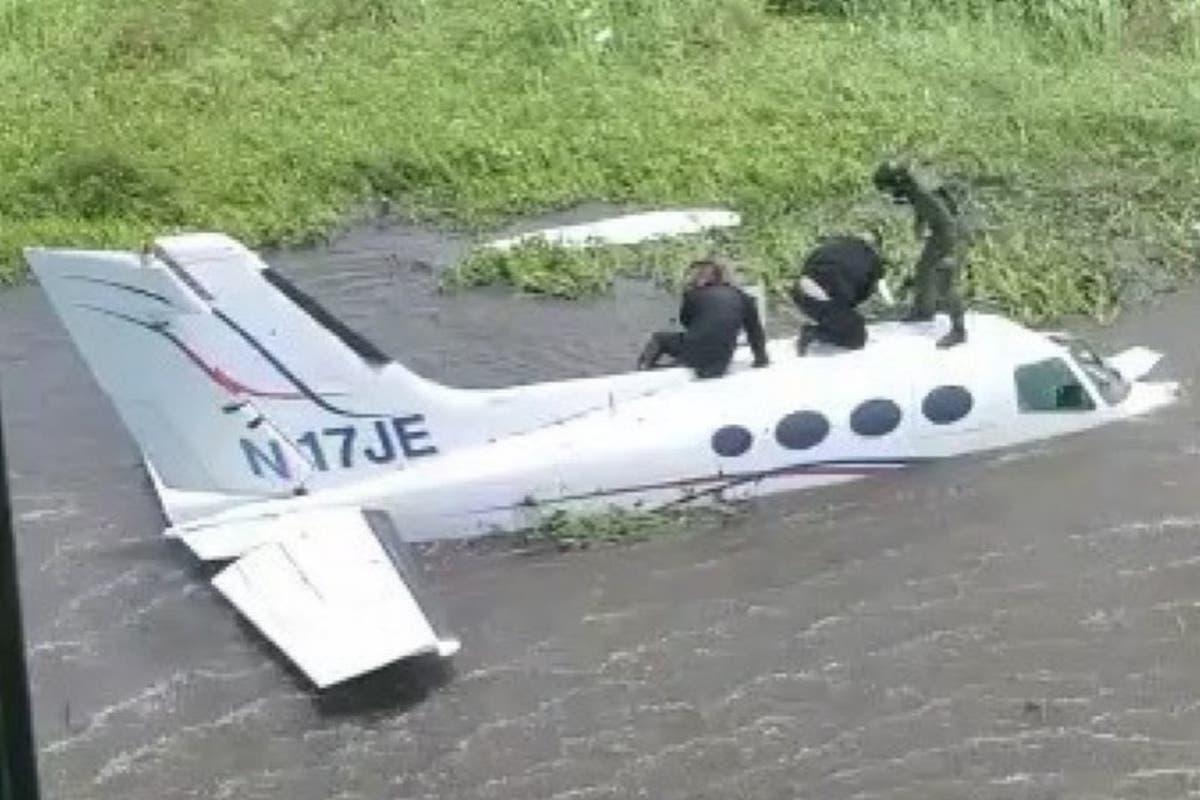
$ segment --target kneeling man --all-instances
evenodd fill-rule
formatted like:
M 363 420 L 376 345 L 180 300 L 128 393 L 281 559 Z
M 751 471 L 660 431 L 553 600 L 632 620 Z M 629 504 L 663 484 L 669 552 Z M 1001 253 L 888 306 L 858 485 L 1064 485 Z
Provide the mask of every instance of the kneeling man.
M 791 296 L 798 308 L 812 322 L 802 325 L 797 347 L 802 356 L 814 340 L 849 349 L 860 349 L 865 345 L 867 336 L 865 319 L 857 308 L 874 293 L 883 275 L 883 260 L 878 248 L 878 237 L 873 235 L 874 243 L 861 236 L 836 236 L 822 239 L 804 260 L 798 277 L 791 289 Z

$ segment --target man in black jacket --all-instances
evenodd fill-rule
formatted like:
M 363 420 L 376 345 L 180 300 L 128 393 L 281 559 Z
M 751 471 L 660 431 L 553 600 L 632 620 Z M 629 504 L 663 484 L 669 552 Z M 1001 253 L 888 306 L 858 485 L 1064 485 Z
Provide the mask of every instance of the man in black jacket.
M 652 334 L 638 361 L 638 369 L 654 369 L 663 355 L 669 355 L 678 362 L 691 367 L 699 378 L 719 377 L 725 373 L 732 359 L 741 330 L 745 330 L 754 355 L 754 367 L 762 367 L 770 363 L 765 348 L 765 334 L 755 299 L 744 291 L 728 282 L 723 267 L 708 259 L 692 263 L 691 285 L 684 293 L 678 319 L 685 330 L 681 332 L 661 331 Z
M 799 309 L 811 322 L 802 325 L 797 349 L 802 356 L 811 342 L 819 341 L 850 349 L 861 349 L 867 340 L 866 321 L 857 308 L 873 294 L 883 275 L 883 260 L 880 254 L 878 234 L 873 234 L 874 243 L 861 236 L 837 236 L 824 238 L 805 258 L 798 277 L 789 291 Z

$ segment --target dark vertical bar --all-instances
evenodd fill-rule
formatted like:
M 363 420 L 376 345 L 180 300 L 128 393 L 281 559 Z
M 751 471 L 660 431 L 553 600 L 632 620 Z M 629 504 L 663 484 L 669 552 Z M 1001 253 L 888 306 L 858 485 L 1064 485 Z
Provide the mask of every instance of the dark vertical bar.
M 0 614 L 3 618 L 0 622 L 0 723 L 3 727 L 3 750 L 0 754 L 0 800 L 39 800 L 39 786 L 22 628 L 23 624 L 20 608 L 14 531 L 12 520 L 3 437 L 2 413 L 0 413 Z

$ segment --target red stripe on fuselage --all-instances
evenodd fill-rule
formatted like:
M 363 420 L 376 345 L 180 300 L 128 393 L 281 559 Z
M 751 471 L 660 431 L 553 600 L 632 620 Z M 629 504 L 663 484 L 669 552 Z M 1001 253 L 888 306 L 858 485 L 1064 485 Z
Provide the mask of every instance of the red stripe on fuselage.
M 301 393 L 295 392 L 274 392 L 254 389 L 242 383 L 229 375 L 218 367 L 208 365 L 201 357 L 176 337 L 168 335 L 170 339 L 216 384 L 227 391 L 235 395 L 239 394 L 262 398 L 291 400 L 296 399 L 305 399 Z

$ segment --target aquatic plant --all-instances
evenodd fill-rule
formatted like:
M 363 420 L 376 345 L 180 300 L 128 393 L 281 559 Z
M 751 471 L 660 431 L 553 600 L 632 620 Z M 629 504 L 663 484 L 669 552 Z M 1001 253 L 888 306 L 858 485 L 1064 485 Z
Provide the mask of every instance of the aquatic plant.
M 728 204 L 743 214 L 744 227 L 725 241 L 684 245 L 678 255 L 712 246 L 776 288 L 797 256 L 821 233 L 852 226 L 868 216 L 882 221 L 895 262 L 909 265 L 916 250 L 904 216 L 873 201 L 866 178 L 879 157 L 902 153 L 972 186 L 987 224 L 973 250 L 972 299 L 1034 320 L 1069 312 L 1109 315 L 1127 286 L 1149 273 L 1179 276 L 1190 266 L 1189 224 L 1196 218 L 1200 119 L 1197 3 L 1173 0 L 1147 4 L 964 0 L 805 2 L 754 0 L 524 0 L 486 4 L 457 0 L 331 0 L 327 2 L 208 0 L 19 0 L 0 5 L 0 245 L 0 277 L 20 275 L 19 248 L 31 244 L 136 245 L 150 235 L 181 228 L 225 230 L 255 246 L 305 242 L 326 234 L 378 201 L 478 231 L 526 215 L 590 199 L 639 206 Z M 604 289 L 611 270 L 648 270 L 670 277 L 669 253 L 647 268 L 643 252 L 623 249 L 614 254 L 520 251 L 506 262 L 475 256 L 461 277 L 468 283 L 489 276 L 531 290 L 571 296 Z
M 561 549 L 585 548 L 597 543 L 640 541 L 655 536 L 681 532 L 687 526 L 688 516 L 678 512 L 633 510 L 614 506 L 610 509 L 588 512 L 569 512 L 559 509 L 544 513 L 523 537 L 528 541 L 550 542 Z

